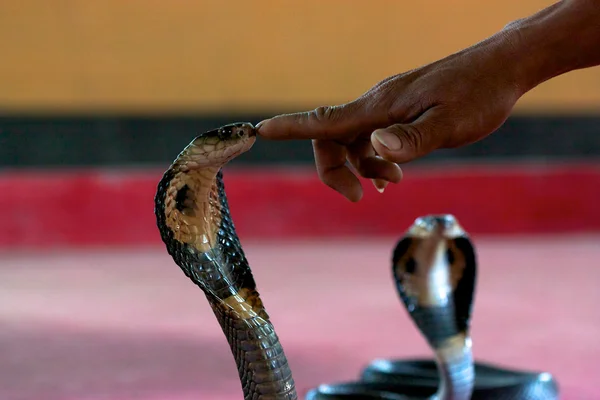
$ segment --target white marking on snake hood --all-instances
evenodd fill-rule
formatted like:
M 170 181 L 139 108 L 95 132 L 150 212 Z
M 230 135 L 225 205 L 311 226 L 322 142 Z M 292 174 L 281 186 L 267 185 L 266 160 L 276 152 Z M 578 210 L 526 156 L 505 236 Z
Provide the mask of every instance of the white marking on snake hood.
M 435 244 L 435 249 L 433 253 L 433 259 L 428 266 L 424 265 L 422 269 L 418 269 L 425 275 L 422 278 L 430 289 L 421 291 L 421 296 L 422 304 L 426 304 L 432 306 L 447 306 L 451 292 L 450 270 L 446 254 L 446 241 L 442 240 Z

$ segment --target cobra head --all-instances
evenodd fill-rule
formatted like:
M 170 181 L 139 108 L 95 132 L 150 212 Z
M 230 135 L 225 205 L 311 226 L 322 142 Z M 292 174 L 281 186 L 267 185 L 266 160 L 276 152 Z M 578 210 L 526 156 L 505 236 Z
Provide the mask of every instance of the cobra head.
M 197 168 L 210 167 L 220 168 L 237 156 L 248 151 L 252 147 L 256 140 L 256 130 L 252 124 L 247 122 L 239 122 L 222 126 L 216 129 L 202 133 L 193 139 L 182 151 L 178 156 L 175 165 L 178 165 L 180 170 L 184 171 Z

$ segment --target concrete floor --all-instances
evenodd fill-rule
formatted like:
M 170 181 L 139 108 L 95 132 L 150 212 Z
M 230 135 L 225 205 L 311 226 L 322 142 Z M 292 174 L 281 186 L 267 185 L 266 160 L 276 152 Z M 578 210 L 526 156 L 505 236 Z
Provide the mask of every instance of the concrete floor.
M 4 400 L 85 400 L 110 399 L 180 400 L 189 399 L 227 400 L 242 398 L 234 362 L 222 333 L 202 293 L 179 271 L 163 248 L 144 249 L 86 250 L 58 250 L 41 253 L 7 252 L 0 254 L 0 398 Z M 428 348 L 400 305 L 391 280 L 389 258 L 395 239 L 314 242 L 244 243 L 262 297 L 289 358 L 300 395 L 320 383 L 353 379 L 367 362 L 378 357 L 429 356 Z M 557 377 L 564 400 L 599 400 L 598 374 L 600 325 L 600 264 L 600 236 L 563 237 L 475 238 L 479 257 L 479 276 L 472 331 L 476 359 L 517 367 L 549 371 Z

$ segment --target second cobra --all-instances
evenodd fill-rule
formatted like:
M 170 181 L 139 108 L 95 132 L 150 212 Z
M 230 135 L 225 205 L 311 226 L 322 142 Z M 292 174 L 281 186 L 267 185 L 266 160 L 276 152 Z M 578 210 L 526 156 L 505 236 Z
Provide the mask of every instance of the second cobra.
M 295 384 L 285 354 L 256 289 L 256 285 L 230 215 L 223 179 L 222 167 L 234 158 L 251 148 L 256 138 L 255 128 L 250 123 L 237 123 L 204 133 L 195 138 L 177 157 L 160 180 L 155 198 L 155 214 L 160 235 L 174 261 L 192 281 L 202 289 L 226 337 L 237 365 L 245 400 L 286 400 L 297 399 Z M 473 386 L 473 364 L 468 330 L 475 279 L 475 261 L 469 239 L 451 216 L 432 216 L 418 219 L 396 247 L 394 254 L 394 274 L 399 292 L 409 313 L 435 352 L 442 378 L 436 400 L 469 400 Z

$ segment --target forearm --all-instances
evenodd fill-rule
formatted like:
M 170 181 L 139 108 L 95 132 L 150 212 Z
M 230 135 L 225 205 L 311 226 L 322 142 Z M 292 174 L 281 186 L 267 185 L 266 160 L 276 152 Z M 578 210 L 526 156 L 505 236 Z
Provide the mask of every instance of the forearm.
M 505 28 L 505 32 L 515 53 L 516 72 L 519 84 L 524 92 L 530 90 L 541 83 L 547 80 L 570 71 L 600 65 L 600 0 L 563 0 L 529 17 L 511 23 Z

